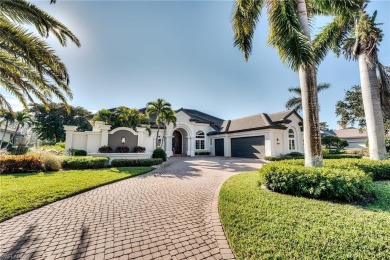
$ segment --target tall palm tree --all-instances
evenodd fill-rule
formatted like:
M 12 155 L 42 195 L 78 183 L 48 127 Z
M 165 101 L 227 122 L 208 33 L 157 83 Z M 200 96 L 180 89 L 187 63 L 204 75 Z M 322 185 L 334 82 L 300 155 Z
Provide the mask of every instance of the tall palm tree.
M 330 48 L 338 55 L 342 50 L 347 59 L 357 59 L 359 63 L 360 77 L 363 102 L 368 137 L 370 144 L 369 150 L 371 160 L 380 160 L 388 158 L 385 145 L 385 133 L 382 106 L 386 112 L 390 110 L 389 98 L 390 96 L 390 78 L 384 66 L 380 64 L 378 57 L 378 47 L 383 37 L 382 31 L 375 22 L 376 11 L 372 17 L 365 12 L 366 1 L 362 1 L 360 8 L 357 12 L 351 12 L 347 15 L 340 16 L 336 16 L 335 20 L 324 28 L 323 32 L 316 38 L 316 45 L 323 47 L 317 50 L 325 51 Z M 376 71 L 378 68 L 381 84 L 379 85 Z
M 156 147 L 158 147 L 159 134 L 161 122 L 162 124 L 164 120 L 164 116 L 168 115 L 172 109 L 171 104 L 163 99 L 159 98 L 155 101 L 149 102 L 147 104 L 146 110 L 146 114 L 149 118 L 151 117 L 155 117 L 155 123 L 157 126 L 157 128 Z
M 55 36 L 64 47 L 69 40 L 80 46 L 80 42 L 74 34 L 61 23 L 34 5 L 24 0 L 0 0 L 0 86 L 19 100 L 26 109 L 29 102 L 34 103 L 36 99 L 47 105 L 53 96 L 65 103 L 67 98 L 72 98 L 72 93 L 69 87 L 69 76 L 65 65 L 45 41 L 22 27 L 23 24 L 34 25 L 41 37 L 48 37 L 51 32 Z M 7 109 L 12 111 L 12 107 L 3 95 L 0 94 L 0 107 L 7 107 Z
M 298 85 L 298 87 L 292 87 L 287 90 L 297 96 L 292 97 L 287 101 L 285 106 L 286 106 L 287 109 L 294 109 L 297 111 L 301 111 L 302 109 L 302 104 L 301 89 Z M 329 88 L 331 84 L 327 83 L 321 83 L 317 85 L 317 93 L 321 92 L 321 91 Z
M 123 107 L 124 106 L 117 108 L 114 113 L 115 120 L 111 123 L 113 123 L 113 127 L 117 127 L 124 126 L 129 127 L 135 129 L 136 127 L 141 125 L 142 115 L 138 109 Z
M 13 124 L 15 120 L 15 114 L 12 112 L 8 111 L 4 109 L 0 110 L 0 124 L 1 126 L 4 122 L 5 124 L 4 132 L 3 134 L 0 143 L 0 149 L 1 149 L 3 144 L 6 133 L 10 124 Z
M 15 121 L 16 125 L 15 134 L 14 133 L 12 142 L 14 146 L 15 145 L 16 135 L 17 135 L 19 130 L 27 125 L 30 126 L 32 125 L 32 119 L 30 115 L 27 112 L 21 111 L 15 113 Z
M 161 120 L 161 122 L 165 125 L 164 130 L 164 134 L 162 135 L 166 136 L 166 130 L 168 125 L 172 123 L 175 128 L 176 126 L 177 119 L 176 116 L 175 111 L 171 110 L 169 110 L 164 113 Z M 162 139 L 162 145 L 163 147 L 163 143 L 164 139 Z

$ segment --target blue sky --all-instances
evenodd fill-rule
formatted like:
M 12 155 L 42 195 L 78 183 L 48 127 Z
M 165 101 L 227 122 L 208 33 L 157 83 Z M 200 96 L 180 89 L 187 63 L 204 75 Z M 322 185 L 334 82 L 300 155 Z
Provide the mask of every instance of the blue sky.
M 193 108 L 226 119 L 231 119 L 262 112 L 272 113 L 284 110 L 284 104 L 291 94 L 287 91 L 288 87 L 299 85 L 298 75 L 282 64 L 276 50 L 266 44 L 268 31 L 266 17 L 262 17 L 254 38 L 254 47 L 249 62 L 245 62 L 242 53 L 233 46 L 233 34 L 230 23 L 232 6 L 231 1 L 72 1 L 60 0 L 54 5 L 50 5 L 49 0 L 31 1 L 54 16 L 68 26 L 81 39 L 82 47 L 78 48 L 71 44 L 63 49 L 53 38 L 49 38 L 50 43 L 67 65 L 71 78 L 71 87 L 74 93 L 74 98 L 70 103 L 74 105 L 82 106 L 92 111 L 123 105 L 130 107 L 142 108 L 149 101 L 161 97 L 172 103 L 174 108 Z M 335 112 L 335 102 L 343 98 L 345 90 L 359 83 L 358 63 L 345 61 L 342 56 L 338 59 L 330 53 L 318 69 L 318 82 L 329 82 L 332 88 L 320 94 L 320 119 L 334 128 L 338 127 Z M 377 21 L 383 23 L 382 28 L 385 36 L 380 48 L 380 60 L 386 65 L 390 65 L 390 1 L 371 1 L 368 11 L 378 10 Z M 319 19 L 315 26 L 322 26 L 328 19 Z

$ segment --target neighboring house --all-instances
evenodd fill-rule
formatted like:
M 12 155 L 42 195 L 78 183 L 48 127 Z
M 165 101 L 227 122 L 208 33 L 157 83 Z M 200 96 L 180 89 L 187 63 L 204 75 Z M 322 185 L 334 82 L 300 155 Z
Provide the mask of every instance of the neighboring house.
M 361 131 L 359 129 L 355 128 L 348 128 L 344 129 L 334 130 L 335 133 L 338 137 L 347 141 L 349 145 L 347 148 L 367 148 L 366 145 L 366 141 L 368 140 L 368 136 L 366 131 L 365 130 Z M 390 139 L 390 134 L 385 137 Z
M 10 142 L 10 141 L 12 137 L 14 133 L 15 135 L 15 129 L 11 128 L 7 128 L 7 130 L 4 137 L 3 141 Z M 5 127 L 4 126 L 0 126 L 0 140 L 2 139 L 5 131 Z
M 176 111 L 177 120 L 176 125 L 170 124 L 165 129 L 160 129 L 160 141 L 168 156 L 181 155 L 193 156 L 198 152 L 208 152 L 212 155 L 229 157 L 260 158 L 267 156 L 275 156 L 292 152 L 303 152 L 302 118 L 293 110 L 270 114 L 262 113 L 233 120 L 225 120 L 191 109 L 182 108 Z M 76 126 L 64 126 L 66 133 L 65 150 L 72 148 L 86 150 L 88 154 L 95 155 L 100 147 L 106 145 L 114 149 L 121 146 L 128 146 L 132 152 L 135 146 L 141 146 L 146 148 L 145 156 L 151 154 L 155 148 L 157 133 L 156 125 L 152 126 L 150 135 L 145 126 L 139 127 L 135 130 L 125 127 L 119 127 L 111 130 L 111 126 L 98 121 L 94 123 L 93 131 L 76 132 Z

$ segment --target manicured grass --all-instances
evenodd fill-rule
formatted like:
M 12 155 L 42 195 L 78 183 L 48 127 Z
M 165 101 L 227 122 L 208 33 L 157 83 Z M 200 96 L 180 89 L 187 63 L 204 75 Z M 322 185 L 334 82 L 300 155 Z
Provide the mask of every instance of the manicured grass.
M 250 172 L 234 176 L 225 182 L 221 190 L 219 200 L 219 212 L 228 239 L 237 259 L 388 259 L 390 252 L 390 182 L 376 182 L 374 191 L 378 199 L 376 202 L 364 208 L 352 205 L 335 203 L 280 194 L 260 188 L 258 184 L 259 172 Z
M 105 169 L 83 170 L 74 170 L 46 173 L 9 174 L 0 176 L 0 222 L 17 215 L 41 206 L 102 185 L 148 172 L 154 169 L 150 167 L 133 167 L 131 168 L 117 168 Z

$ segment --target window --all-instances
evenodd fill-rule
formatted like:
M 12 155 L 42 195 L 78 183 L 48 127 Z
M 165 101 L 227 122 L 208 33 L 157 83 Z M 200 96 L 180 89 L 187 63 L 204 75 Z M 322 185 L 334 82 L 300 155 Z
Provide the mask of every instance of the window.
M 196 134 L 195 149 L 200 150 L 205 149 L 205 135 L 203 131 L 198 131 Z
M 288 132 L 289 146 L 289 150 L 295 150 L 295 133 L 293 129 L 289 129 Z

